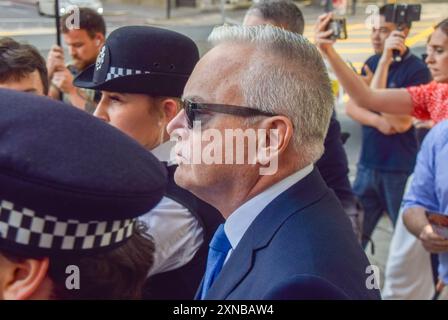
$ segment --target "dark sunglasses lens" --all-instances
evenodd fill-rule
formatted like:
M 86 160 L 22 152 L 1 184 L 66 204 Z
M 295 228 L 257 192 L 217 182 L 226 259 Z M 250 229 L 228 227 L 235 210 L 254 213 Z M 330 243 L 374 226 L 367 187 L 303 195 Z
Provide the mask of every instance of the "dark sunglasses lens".
M 194 117 L 194 113 L 192 110 L 192 103 L 189 101 L 184 101 L 184 108 L 187 119 L 187 123 L 189 128 L 192 128 L 193 126 Z

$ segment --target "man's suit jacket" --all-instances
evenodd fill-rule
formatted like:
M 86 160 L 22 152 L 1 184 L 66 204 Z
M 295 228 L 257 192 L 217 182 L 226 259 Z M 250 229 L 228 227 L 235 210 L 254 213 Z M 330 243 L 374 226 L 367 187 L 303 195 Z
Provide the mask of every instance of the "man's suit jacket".
M 366 284 L 371 284 L 368 271 L 369 261 L 356 239 L 349 221 L 333 191 L 328 188 L 317 169 L 277 197 L 261 212 L 250 226 L 207 293 L 206 299 L 220 300 L 229 299 L 380 299 L 379 291 L 375 289 L 368 289 Z

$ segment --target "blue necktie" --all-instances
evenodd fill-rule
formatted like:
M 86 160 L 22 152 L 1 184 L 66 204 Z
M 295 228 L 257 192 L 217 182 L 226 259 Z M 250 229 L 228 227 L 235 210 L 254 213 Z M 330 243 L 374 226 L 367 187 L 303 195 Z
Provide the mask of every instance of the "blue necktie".
M 221 224 L 216 231 L 209 245 L 209 250 L 208 254 L 206 270 L 203 283 L 201 294 L 201 300 L 204 300 L 208 290 L 218 275 L 222 268 L 225 260 L 228 253 L 231 248 L 231 245 L 225 233 L 224 228 L 224 224 Z

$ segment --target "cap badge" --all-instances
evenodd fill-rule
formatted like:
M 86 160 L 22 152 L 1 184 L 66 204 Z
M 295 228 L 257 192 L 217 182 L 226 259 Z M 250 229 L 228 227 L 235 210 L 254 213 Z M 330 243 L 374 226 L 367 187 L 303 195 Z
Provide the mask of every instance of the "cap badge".
M 100 51 L 100 52 L 97 58 L 96 62 L 95 67 L 97 71 L 100 70 L 104 62 L 105 55 L 106 49 L 105 44 Z

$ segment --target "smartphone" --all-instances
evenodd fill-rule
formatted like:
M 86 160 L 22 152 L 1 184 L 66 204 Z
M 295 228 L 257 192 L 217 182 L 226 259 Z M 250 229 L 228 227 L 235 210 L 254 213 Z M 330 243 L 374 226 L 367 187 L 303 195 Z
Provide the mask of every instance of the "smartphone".
M 446 239 L 448 239 L 448 215 L 442 213 L 426 210 L 428 211 L 425 211 L 427 218 L 436 233 Z
M 344 18 L 333 18 L 333 20 L 332 18 L 328 24 L 327 29 L 328 30 L 333 30 L 333 34 L 329 38 L 336 39 L 343 39 L 341 40 L 347 39 L 348 35 L 347 36 L 346 19 Z

